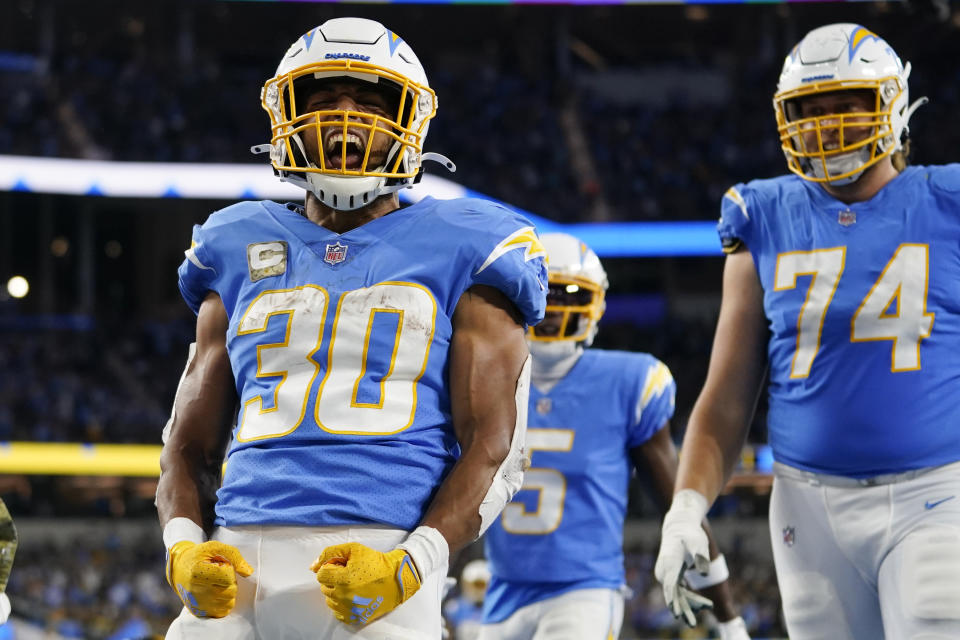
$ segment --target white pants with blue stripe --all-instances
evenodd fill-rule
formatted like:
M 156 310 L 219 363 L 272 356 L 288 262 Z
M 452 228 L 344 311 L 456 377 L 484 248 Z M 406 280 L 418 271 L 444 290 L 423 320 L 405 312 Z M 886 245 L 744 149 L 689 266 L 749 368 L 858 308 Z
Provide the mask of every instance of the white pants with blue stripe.
M 778 581 L 790 640 L 955 640 L 960 638 L 960 462 L 944 466 L 862 480 L 809 473 L 777 463 L 771 500 L 769 522 Z
M 479 640 L 615 640 L 619 635 L 622 623 L 624 607 L 623 597 L 618 590 L 595 588 L 572 591 L 528 605 L 517 610 L 507 619 L 499 623 L 482 625 Z

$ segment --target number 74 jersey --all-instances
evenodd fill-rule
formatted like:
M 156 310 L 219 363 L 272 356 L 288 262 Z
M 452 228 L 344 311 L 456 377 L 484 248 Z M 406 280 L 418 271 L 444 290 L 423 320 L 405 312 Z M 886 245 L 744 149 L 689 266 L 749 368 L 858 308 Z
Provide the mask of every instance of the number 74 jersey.
M 907 168 L 869 201 L 847 205 L 831 197 L 823 188 L 792 175 L 733 187 L 724 196 L 719 231 L 726 250 L 734 249 L 742 241 L 751 252 L 764 293 L 764 310 L 770 330 L 768 354 L 770 368 L 768 430 L 776 460 L 810 471 L 861 478 L 960 461 L 960 440 L 955 429 L 960 419 L 960 165 Z
M 493 286 L 505 294 L 528 324 L 543 319 L 546 277 L 544 253 L 530 223 L 496 204 L 470 199 L 438 201 L 429 198 L 339 235 L 309 221 L 296 205 L 246 201 L 212 214 L 205 224 L 194 229 L 192 246 L 179 270 L 181 294 L 196 312 L 208 291 L 219 294 L 229 317 L 227 347 L 241 404 L 216 507 L 218 525 L 272 524 L 314 526 L 380 524 L 410 530 L 420 522 L 429 500 L 456 458 L 457 444 L 452 430 L 447 376 L 453 312 L 463 292 L 473 285 Z

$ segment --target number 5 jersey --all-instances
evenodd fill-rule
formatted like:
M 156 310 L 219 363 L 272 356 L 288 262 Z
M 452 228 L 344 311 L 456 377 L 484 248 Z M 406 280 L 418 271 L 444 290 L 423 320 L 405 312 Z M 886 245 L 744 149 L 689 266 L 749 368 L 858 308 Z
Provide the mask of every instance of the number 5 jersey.
M 196 313 L 209 290 L 219 294 L 229 317 L 227 344 L 240 406 L 216 507 L 217 525 L 273 524 L 315 526 L 378 524 L 410 530 L 419 523 L 433 494 L 459 454 L 451 423 L 448 360 L 454 310 L 462 294 L 474 284 L 496 287 L 515 305 L 524 321 L 533 325 L 544 317 L 546 274 L 543 251 L 530 222 L 498 205 L 477 199 L 438 200 L 429 198 L 339 235 L 308 220 L 297 205 L 269 202 L 242 202 L 212 214 L 204 224 L 194 228 L 192 245 L 178 273 L 182 296 Z

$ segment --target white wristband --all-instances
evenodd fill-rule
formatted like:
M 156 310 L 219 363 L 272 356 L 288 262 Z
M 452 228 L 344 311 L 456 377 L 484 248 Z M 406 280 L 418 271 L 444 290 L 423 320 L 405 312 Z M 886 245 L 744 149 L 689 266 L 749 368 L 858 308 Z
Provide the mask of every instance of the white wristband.
M 203 543 L 206 539 L 203 529 L 191 519 L 184 517 L 177 517 L 168 521 L 163 531 L 163 541 L 166 549 L 170 549 L 177 543 L 183 541 L 189 541 L 198 544 Z
M 435 571 L 442 569 L 445 575 L 449 561 L 449 548 L 446 539 L 437 529 L 427 526 L 418 526 L 397 548 L 407 551 L 416 567 L 422 581 Z
M 715 559 L 710 562 L 708 573 L 706 575 L 702 575 L 694 569 L 688 569 L 684 574 L 686 581 L 691 588 L 697 591 L 717 585 L 729 578 L 729 571 L 723 554 L 719 554 Z

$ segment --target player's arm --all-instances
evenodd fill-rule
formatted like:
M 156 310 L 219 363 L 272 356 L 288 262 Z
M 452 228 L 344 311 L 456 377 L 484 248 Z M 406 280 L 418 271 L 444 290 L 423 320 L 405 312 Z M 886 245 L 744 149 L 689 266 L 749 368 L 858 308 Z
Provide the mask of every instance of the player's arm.
M 756 405 L 765 371 L 768 330 L 763 310 L 763 293 L 750 251 L 743 248 L 726 257 L 723 280 L 722 302 L 706 380 L 691 414 L 682 447 L 676 490 L 693 489 L 712 503 L 723 489 L 740 455 Z
M 727 256 L 724 270 L 722 302 L 706 381 L 691 414 L 682 448 L 672 504 L 664 519 L 660 550 L 655 568 L 656 576 L 663 586 L 664 596 L 673 613 L 692 623 L 691 607 L 680 582 L 688 557 L 701 574 L 708 574 L 710 566 L 709 542 L 700 525 L 710 505 L 721 491 L 739 456 L 753 414 L 764 373 L 767 332 L 762 303 L 762 290 L 751 255 L 744 247 Z
M 158 485 L 157 506 L 161 525 L 165 526 L 172 518 L 187 518 L 208 531 L 212 528 L 214 506 L 227 442 L 237 401 L 232 371 L 226 347 L 227 315 L 219 296 L 211 291 L 202 303 L 197 321 L 195 354 L 189 361 L 175 400 L 168 438 L 161 452 L 161 476 Z
M 438 489 L 425 514 L 423 521 L 395 550 L 383 554 L 353 542 L 326 548 L 312 566 L 334 616 L 344 622 L 363 625 L 380 617 L 411 597 L 426 577 L 447 567 L 449 554 L 477 538 L 483 527 L 495 518 L 522 483 L 522 454 L 529 371 L 524 325 L 514 305 L 494 287 L 476 285 L 463 294 L 454 312 L 449 371 L 452 416 L 455 433 L 461 448 L 461 456 Z M 356 607 L 356 599 L 381 602 L 375 611 Z
M 210 292 L 201 305 L 198 316 L 195 353 L 188 363 L 176 396 L 168 436 L 161 453 L 161 476 L 158 484 L 157 505 L 161 525 L 164 529 L 164 542 L 168 551 L 167 578 L 187 608 L 198 617 L 223 617 L 233 608 L 236 591 L 234 570 L 244 576 L 253 572 L 235 548 L 216 541 L 205 542 L 205 531 L 212 528 L 213 512 L 223 461 L 237 400 L 231 367 L 226 347 L 228 318 L 220 297 Z
M 437 529 L 442 533 L 451 550 L 458 550 L 478 537 L 482 528 L 498 516 L 503 504 L 494 513 L 482 515 L 481 504 L 490 502 L 488 492 L 496 482 L 495 474 L 509 475 L 513 469 L 501 469 L 510 453 L 516 429 L 525 429 L 525 418 L 521 426 L 517 420 L 519 402 L 526 406 L 526 380 L 523 384 L 524 398 L 517 399 L 518 381 L 528 357 L 524 325 L 514 305 L 498 290 L 485 286 L 474 286 L 461 297 L 453 318 L 454 329 L 450 360 L 450 382 L 453 425 L 461 450 L 460 458 L 438 491 L 426 514 L 423 524 Z M 522 484 L 522 475 L 513 479 Z
M 641 445 L 631 449 L 630 454 L 638 473 L 646 477 L 653 491 L 653 498 L 664 511 L 670 506 L 677 474 L 678 462 L 676 449 L 670 436 L 669 424 L 667 422 L 648 440 Z M 706 519 L 701 524 L 708 540 L 711 566 L 707 576 L 688 574 L 688 580 L 692 578 L 692 586 L 712 601 L 715 615 L 723 628 L 743 625 L 743 621 L 738 616 L 730 591 L 726 563 L 716 544 Z

